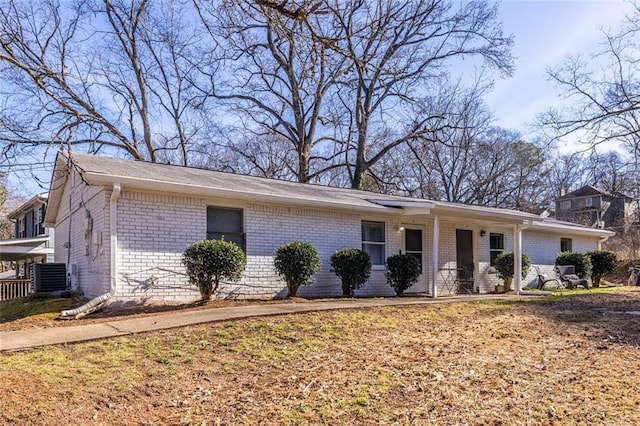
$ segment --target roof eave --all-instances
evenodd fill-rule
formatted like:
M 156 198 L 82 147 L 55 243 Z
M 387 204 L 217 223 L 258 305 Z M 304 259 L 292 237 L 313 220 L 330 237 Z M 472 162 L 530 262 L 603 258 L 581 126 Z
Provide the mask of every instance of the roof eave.
M 543 221 L 533 224 L 532 230 L 539 230 L 553 232 L 562 234 L 583 235 L 598 237 L 610 237 L 615 235 L 616 233 L 612 231 L 602 229 L 582 227 L 576 226 L 569 223 L 552 223 Z
M 116 182 L 122 185 L 124 190 L 125 187 L 140 189 L 167 191 L 190 195 L 211 196 L 260 202 L 277 202 L 312 207 L 353 211 L 399 215 L 403 212 L 399 209 L 383 206 L 370 202 L 370 206 L 356 205 L 345 203 L 311 199 L 307 199 L 269 194 L 261 194 L 246 190 L 216 188 L 199 185 L 161 181 L 89 172 L 84 172 L 83 177 L 87 183 L 98 185 L 110 185 Z
M 538 222 L 543 220 L 541 217 L 522 212 L 505 210 L 491 209 L 484 210 L 478 206 L 470 207 L 467 205 L 458 206 L 437 204 L 433 210 L 433 214 L 454 214 L 467 217 L 472 217 L 485 220 L 493 221 L 506 222 L 517 224 L 523 224 L 529 222 Z
M 30 199 L 12 211 L 6 217 L 11 220 L 16 219 L 23 214 L 28 211 L 34 206 L 39 203 L 47 204 L 47 195 L 43 194 L 39 194 L 34 196 Z

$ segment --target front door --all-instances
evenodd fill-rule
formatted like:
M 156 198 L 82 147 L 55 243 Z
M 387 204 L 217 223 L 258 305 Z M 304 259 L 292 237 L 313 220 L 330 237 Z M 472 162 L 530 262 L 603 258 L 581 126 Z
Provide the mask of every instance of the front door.
M 427 285 L 426 262 L 424 248 L 424 228 L 415 226 L 410 226 L 404 225 L 404 252 L 408 255 L 416 258 L 419 262 L 421 270 L 421 274 L 416 283 L 409 288 L 406 292 L 413 293 L 428 293 Z
M 472 274 L 474 262 L 473 255 L 473 235 L 471 230 L 456 229 L 456 257 L 458 272 L 458 279 L 470 279 L 473 277 L 467 276 Z

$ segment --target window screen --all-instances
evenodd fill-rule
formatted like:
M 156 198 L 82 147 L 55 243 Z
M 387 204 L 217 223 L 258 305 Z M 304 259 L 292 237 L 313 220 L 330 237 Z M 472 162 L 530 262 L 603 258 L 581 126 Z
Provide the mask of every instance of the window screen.
M 238 245 L 241 249 L 245 250 L 245 236 L 243 222 L 243 209 L 237 209 L 209 206 L 207 208 L 207 239 L 219 240 L 223 239 L 227 241 L 233 242 Z

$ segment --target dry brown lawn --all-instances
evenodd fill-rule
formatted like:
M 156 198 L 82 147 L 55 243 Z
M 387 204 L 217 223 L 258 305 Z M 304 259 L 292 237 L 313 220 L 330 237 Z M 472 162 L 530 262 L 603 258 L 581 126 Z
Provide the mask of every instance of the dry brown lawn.
M 640 288 L 623 288 L 611 292 L 576 295 L 505 302 L 477 302 L 351 310 L 252 319 L 203 325 L 81 344 L 45 348 L 0 355 L 0 424 L 64 425 L 91 424 L 119 425 L 314 424 L 520 425 L 586 424 L 640 425 L 640 317 L 619 313 L 623 311 L 640 311 Z

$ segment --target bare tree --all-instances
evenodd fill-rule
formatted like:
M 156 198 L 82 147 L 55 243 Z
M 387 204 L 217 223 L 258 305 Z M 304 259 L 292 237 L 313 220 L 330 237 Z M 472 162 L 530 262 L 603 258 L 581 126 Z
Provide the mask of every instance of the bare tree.
M 494 128 L 484 135 L 472 160 L 472 171 L 468 177 L 474 190 L 474 199 L 471 204 L 508 208 L 534 213 L 541 213 L 550 203 L 552 196 L 540 182 L 546 180 L 551 168 L 551 164 L 546 161 L 545 152 L 543 148 L 532 142 L 523 141 L 517 133 Z
M 637 190 L 637 183 L 639 180 L 639 176 L 636 164 L 615 151 L 599 154 L 594 151 L 586 160 L 589 175 L 588 178 L 592 185 L 602 190 L 612 193 L 623 193 L 631 195 L 635 194 Z
M 640 79 L 640 2 L 634 1 L 635 13 L 627 18 L 619 28 L 605 32 L 602 50 L 591 58 L 585 60 L 579 56 L 567 58 L 560 67 L 548 71 L 549 78 L 561 89 L 568 106 L 560 109 L 552 109 L 539 116 L 537 122 L 548 134 L 557 139 L 570 135 L 575 135 L 592 147 L 605 142 L 621 142 L 635 158 L 636 164 L 640 158 Z M 594 69 L 592 65 L 604 63 L 601 69 Z
M 223 59 L 230 71 L 212 85 L 213 91 L 207 94 L 225 102 L 228 108 L 237 115 L 235 120 L 228 124 L 242 129 L 252 142 L 262 138 L 265 145 L 275 140 L 288 141 L 296 156 L 294 177 L 302 183 L 318 178 L 328 169 L 338 167 L 333 161 L 331 150 L 324 149 L 322 145 L 331 145 L 331 134 L 326 131 L 329 121 L 323 114 L 325 98 L 345 71 L 344 66 L 345 60 L 328 53 L 328 48 L 316 41 L 309 30 L 310 26 L 324 26 L 322 14 L 316 13 L 317 5 L 315 1 L 283 2 L 236 0 L 219 3 L 196 2 L 200 16 L 213 39 L 219 41 L 225 48 Z
M 492 117 L 481 99 L 488 88 L 480 78 L 474 86 L 448 85 L 444 79 L 438 84 L 439 92 L 432 95 L 427 103 L 431 109 L 440 111 L 441 119 L 432 123 L 435 130 L 394 150 L 372 168 L 370 172 L 384 192 L 396 192 L 438 200 L 488 206 L 509 208 L 538 213 L 547 206 L 553 196 L 541 182 L 546 180 L 551 167 L 546 160 L 543 144 L 522 141 L 518 133 L 492 126 Z
M 297 153 L 293 150 L 289 141 L 277 135 L 245 138 L 241 136 L 227 142 L 225 155 L 210 159 L 209 164 L 216 169 L 230 172 L 283 180 L 296 180 L 298 170 L 294 167 L 296 163 Z
M 512 38 L 503 36 L 501 26 L 497 19 L 497 6 L 484 1 L 456 3 L 442 0 L 410 0 L 405 2 L 352 0 L 348 1 L 326 0 L 326 7 L 321 10 L 330 14 L 335 23 L 327 28 L 342 30 L 338 35 L 323 33 L 323 28 L 314 28 L 314 35 L 350 64 L 349 71 L 335 96 L 343 107 L 343 124 L 348 130 L 341 132 L 349 137 L 343 142 L 349 152 L 349 172 L 352 188 L 362 188 L 364 175 L 391 150 L 432 130 L 430 123 L 437 116 L 416 114 L 416 104 L 420 104 L 431 79 L 441 75 L 449 59 L 464 56 L 481 56 L 487 64 L 508 75 L 513 71 L 510 53 Z
M 209 58 L 196 51 L 199 40 L 198 31 L 183 14 L 182 7 L 190 3 L 165 0 L 84 0 L 60 3 L 56 0 L 26 1 L 6 0 L 0 5 L 0 67 L 6 78 L 0 89 L 7 98 L 0 118 L 0 139 L 4 144 L 4 159 L 9 160 L 17 151 L 38 149 L 53 144 L 65 144 L 70 149 L 82 149 L 92 152 L 121 152 L 134 158 L 155 161 L 176 161 L 186 165 L 188 161 L 188 146 L 201 127 L 195 92 L 189 82 L 194 80 L 195 63 L 201 68 Z

